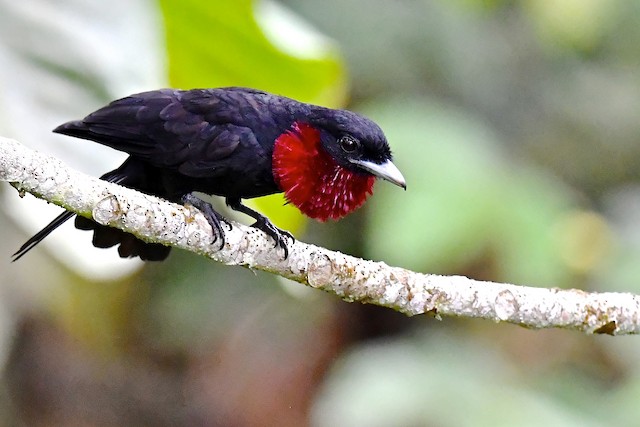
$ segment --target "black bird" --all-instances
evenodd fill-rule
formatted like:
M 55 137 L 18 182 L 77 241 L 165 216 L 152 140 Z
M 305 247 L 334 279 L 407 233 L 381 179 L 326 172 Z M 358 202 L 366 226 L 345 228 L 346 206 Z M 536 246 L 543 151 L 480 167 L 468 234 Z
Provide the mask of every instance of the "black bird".
M 406 189 L 404 177 L 392 162 L 392 155 L 384 134 L 375 123 L 353 112 L 326 108 L 248 88 L 229 87 L 225 88 L 184 90 L 164 89 L 135 94 L 115 101 L 79 120 L 66 123 L 56 128 L 54 132 L 97 142 L 128 154 L 128 159 L 118 168 L 103 175 L 101 179 L 135 189 L 179 203 L 192 205 L 202 211 L 213 229 L 214 240 L 224 245 L 223 218 L 210 204 L 193 195 L 193 191 L 224 197 L 229 208 L 252 216 L 257 221 L 252 225 L 274 238 L 275 246 L 283 248 L 285 259 L 288 255 L 286 238 L 293 238 L 288 232 L 278 229 L 264 216 L 242 204 L 241 200 L 281 192 L 306 215 L 321 221 L 340 218 L 360 206 L 371 193 L 376 176 Z M 93 231 L 93 246 L 105 248 L 117 245 L 121 257 L 139 257 L 144 260 L 164 260 L 168 255 L 171 247 L 141 241 L 134 236 L 117 229 L 104 226 L 84 217 L 76 216 L 75 227 Z M 55 229 L 76 214 L 66 211 L 25 243 L 14 255 L 15 262 Z

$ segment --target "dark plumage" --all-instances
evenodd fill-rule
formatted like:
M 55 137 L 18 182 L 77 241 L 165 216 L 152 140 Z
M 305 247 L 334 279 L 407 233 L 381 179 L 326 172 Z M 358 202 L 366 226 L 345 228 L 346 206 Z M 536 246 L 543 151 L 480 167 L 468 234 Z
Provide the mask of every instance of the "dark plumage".
M 321 192 L 324 188 L 311 188 L 311 176 L 328 178 L 340 176 L 345 182 L 342 191 L 330 197 L 344 197 L 345 201 L 320 199 L 312 213 L 304 212 L 321 220 L 340 217 L 359 206 L 367 195 L 362 194 L 357 205 L 351 203 L 350 182 L 360 182 L 355 188 L 364 192 L 362 181 L 367 178 L 369 194 L 376 175 L 404 187 L 404 179 L 392 163 L 390 149 L 380 128 L 368 119 L 348 111 L 327 109 L 252 89 L 232 87 L 215 89 L 181 90 L 165 89 L 141 93 L 117 100 L 78 121 L 71 121 L 56 128 L 54 132 L 94 141 L 131 155 L 119 168 L 103 175 L 103 179 L 175 202 L 193 205 L 202 211 L 213 228 L 215 239 L 224 244 L 223 219 L 210 205 L 191 194 L 196 192 L 224 196 L 229 207 L 256 218 L 254 226 L 268 233 L 287 255 L 286 238 L 292 235 L 273 226 L 267 218 L 243 205 L 240 199 L 257 197 L 284 191 L 293 203 L 304 211 L 298 199 L 311 197 L 311 192 Z M 97 247 L 110 247 L 118 244 L 121 257 L 139 256 L 143 260 L 162 260 L 169 254 L 169 247 L 147 243 L 119 230 L 103 226 L 83 217 L 76 217 L 76 228 L 94 231 L 93 245 Z M 27 242 L 14 255 L 14 260 L 18 259 L 56 228 L 73 215 L 66 211 Z M 301 155 L 307 160 L 306 169 L 296 170 L 297 160 Z M 342 207 L 340 212 L 332 212 L 334 204 Z M 324 159 L 322 163 L 314 163 L 320 156 Z M 313 132 L 300 132 L 308 127 Z M 300 193 L 300 188 L 307 188 L 306 192 Z M 281 166 L 274 170 L 274 162 Z

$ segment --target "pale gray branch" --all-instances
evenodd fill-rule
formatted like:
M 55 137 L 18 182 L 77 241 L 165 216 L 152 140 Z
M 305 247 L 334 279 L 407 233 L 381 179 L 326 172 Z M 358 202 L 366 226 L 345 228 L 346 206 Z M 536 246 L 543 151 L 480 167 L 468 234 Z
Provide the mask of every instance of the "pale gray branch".
M 55 158 L 33 151 L 12 140 L 0 137 L 0 180 L 8 181 L 22 193 L 26 192 L 107 225 L 127 231 L 145 240 L 173 246 L 201 254 L 228 265 L 239 265 L 270 272 L 336 295 L 347 301 L 356 301 L 384 306 L 411 315 L 429 313 L 439 316 L 455 316 L 481 318 L 509 322 L 531 328 L 566 328 L 590 333 L 635 334 L 639 332 L 640 296 L 622 293 L 590 293 L 578 290 L 546 289 L 472 280 L 465 277 L 422 274 L 376 262 L 360 259 L 298 241 L 290 245 L 289 257 L 285 260 L 281 249 L 274 249 L 274 242 L 259 230 L 236 223 L 226 234 L 226 244 L 222 250 L 211 244 L 212 234 L 207 221 L 197 210 L 178 205 L 85 175 L 70 168 Z

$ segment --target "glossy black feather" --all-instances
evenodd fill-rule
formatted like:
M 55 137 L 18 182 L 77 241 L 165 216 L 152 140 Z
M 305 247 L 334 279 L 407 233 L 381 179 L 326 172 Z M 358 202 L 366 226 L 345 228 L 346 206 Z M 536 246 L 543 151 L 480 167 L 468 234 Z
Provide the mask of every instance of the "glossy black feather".
M 271 171 L 271 156 L 274 139 L 291 125 L 291 119 L 279 123 L 269 120 L 264 124 L 264 116 L 269 117 L 269 99 L 274 96 L 259 91 L 230 88 L 183 91 L 166 89 L 134 95 L 115 101 L 91 114 L 81 121 L 73 121 L 59 126 L 54 132 L 91 140 L 129 154 L 133 157 L 160 169 L 167 178 L 175 178 L 174 174 L 185 175 L 186 188 L 176 188 L 174 192 L 197 191 L 230 197 L 247 198 L 278 192 Z M 231 182 L 226 177 L 235 173 L 239 179 Z M 296 102 L 283 98 L 277 98 L 284 102 Z

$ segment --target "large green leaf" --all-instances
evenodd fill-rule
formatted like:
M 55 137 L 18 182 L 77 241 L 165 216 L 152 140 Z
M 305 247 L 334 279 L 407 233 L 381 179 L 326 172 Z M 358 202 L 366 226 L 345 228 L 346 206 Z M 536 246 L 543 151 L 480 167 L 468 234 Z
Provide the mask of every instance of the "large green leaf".
M 198 0 L 160 0 L 165 21 L 170 83 L 178 87 L 211 87 L 233 85 L 250 86 L 289 96 L 301 100 L 332 106 L 341 105 L 345 96 L 345 80 L 344 69 L 337 50 L 330 41 L 319 36 L 309 36 L 311 30 L 297 25 L 294 17 L 271 7 L 262 7 L 249 0 L 203 2 Z M 280 40 L 276 34 L 283 36 L 302 37 L 294 33 L 296 29 L 310 39 L 305 57 L 295 56 L 284 51 L 274 44 L 267 34 L 274 34 L 273 40 Z M 274 31 L 264 31 L 273 27 Z

